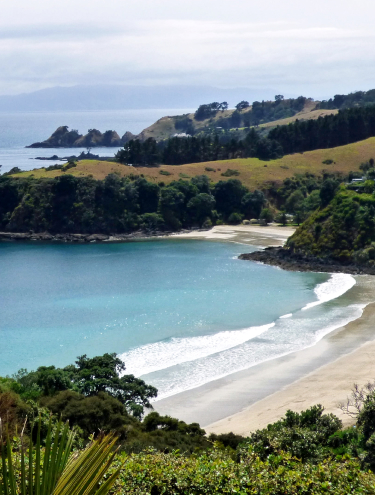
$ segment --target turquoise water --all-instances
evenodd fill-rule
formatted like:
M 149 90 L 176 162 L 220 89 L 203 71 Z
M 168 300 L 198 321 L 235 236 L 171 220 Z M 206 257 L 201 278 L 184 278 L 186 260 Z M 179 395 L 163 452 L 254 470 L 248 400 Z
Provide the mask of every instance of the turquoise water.
M 343 280 L 334 280 L 327 274 L 288 272 L 271 267 L 235 259 L 239 254 L 252 249 L 241 244 L 185 240 L 157 240 L 145 242 L 77 245 L 65 244 L 0 243 L 0 349 L 0 375 L 12 374 L 21 368 L 33 369 L 41 365 L 63 366 L 73 362 L 76 356 L 83 354 L 91 356 L 113 351 L 123 356 L 129 372 L 145 377 L 159 388 L 161 396 L 170 395 L 262 361 L 311 344 L 319 338 L 319 332 L 328 332 L 337 322 L 359 313 L 356 306 L 349 315 L 335 297 L 342 292 Z M 354 279 L 345 275 L 344 285 Z M 302 310 L 313 303 L 322 304 Z

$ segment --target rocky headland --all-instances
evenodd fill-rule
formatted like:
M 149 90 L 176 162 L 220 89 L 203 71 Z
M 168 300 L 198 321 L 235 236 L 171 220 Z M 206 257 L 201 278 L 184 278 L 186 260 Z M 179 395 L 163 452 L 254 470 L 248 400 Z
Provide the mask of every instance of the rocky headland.
M 338 273 L 361 274 L 368 274 L 375 275 L 375 268 L 370 266 L 359 266 L 355 264 L 344 264 L 328 258 L 321 258 L 293 252 L 289 249 L 280 247 L 268 247 L 263 250 L 250 253 L 246 253 L 239 256 L 239 260 L 245 260 L 258 262 L 278 267 L 285 270 L 294 271 L 302 271 Z
M 56 130 L 49 138 L 44 141 L 31 144 L 26 148 L 80 148 L 85 147 L 89 148 L 98 147 L 120 147 L 135 137 L 131 132 L 126 132 L 121 138 L 116 131 L 108 130 L 103 133 L 96 129 L 90 129 L 87 134 L 83 135 L 76 130 L 69 130 L 68 126 L 59 126 Z

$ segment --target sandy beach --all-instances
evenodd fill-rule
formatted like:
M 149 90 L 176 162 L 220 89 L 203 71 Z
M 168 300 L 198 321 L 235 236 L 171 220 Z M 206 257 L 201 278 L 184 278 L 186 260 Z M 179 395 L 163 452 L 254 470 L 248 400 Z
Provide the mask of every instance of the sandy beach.
M 295 232 L 295 228 L 287 226 L 283 227 L 271 225 L 266 226 L 254 225 L 237 225 L 233 226 L 225 225 L 220 226 L 216 226 L 207 231 L 195 231 L 187 233 L 173 234 L 169 237 L 173 238 L 190 239 L 199 239 L 225 241 L 235 242 L 263 247 L 274 246 L 282 246 L 288 238 Z
M 288 409 L 300 411 L 320 402 L 327 411 L 338 415 L 346 425 L 352 422 L 351 418 L 342 414 L 337 406 L 349 396 L 354 383 L 364 384 L 375 379 L 375 277 L 368 275 L 355 276 L 357 284 L 350 290 L 350 296 L 354 303 L 360 304 L 364 309 L 361 317 L 330 333 L 312 347 L 262 363 L 240 372 L 232 374 L 199 387 L 156 402 L 153 405 L 158 412 L 176 417 L 188 422 L 198 421 L 208 432 L 222 433 L 232 431 L 237 434 L 246 435 L 253 431 L 281 418 Z M 210 231 L 184 234 L 179 237 L 225 240 L 261 246 L 282 245 L 295 229 L 282 227 L 238 226 L 218 226 Z

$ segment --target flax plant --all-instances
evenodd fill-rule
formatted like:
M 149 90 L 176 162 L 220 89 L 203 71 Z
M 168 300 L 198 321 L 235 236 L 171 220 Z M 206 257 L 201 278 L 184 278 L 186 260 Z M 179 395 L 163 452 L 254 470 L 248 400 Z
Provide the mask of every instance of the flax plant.
M 44 449 L 41 443 L 40 420 L 38 426 L 36 445 L 33 445 L 31 436 L 27 450 L 24 444 L 24 427 L 21 434 L 21 444 L 19 456 L 15 454 L 8 435 L 6 441 L 2 441 L 3 433 L 0 418 L 0 437 L 1 459 L 0 484 L 0 495 L 106 495 L 118 477 L 121 467 L 105 480 L 105 476 L 114 459 L 117 451 L 113 449 L 117 439 L 112 435 L 102 436 L 91 442 L 85 450 L 72 453 L 75 433 L 69 429 L 68 424 L 63 425 L 60 419 L 54 432 L 50 420 Z

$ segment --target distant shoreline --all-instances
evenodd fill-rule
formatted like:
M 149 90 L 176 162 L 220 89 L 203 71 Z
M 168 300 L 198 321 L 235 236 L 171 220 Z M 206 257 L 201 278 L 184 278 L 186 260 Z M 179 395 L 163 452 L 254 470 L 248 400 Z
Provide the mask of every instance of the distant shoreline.
M 137 231 L 127 234 L 109 234 L 95 233 L 91 234 L 73 233 L 55 233 L 43 232 L 39 233 L 31 232 L 0 232 L 0 242 L 4 241 L 13 242 L 31 241 L 52 242 L 86 243 L 97 242 L 120 242 L 137 241 L 152 239 L 195 239 L 218 240 L 239 242 L 245 244 L 264 246 L 282 245 L 286 240 L 295 230 L 294 228 L 286 227 L 269 226 L 265 227 L 258 225 L 222 225 L 216 226 L 211 229 L 195 229 L 178 231 L 174 232 L 168 231 Z

